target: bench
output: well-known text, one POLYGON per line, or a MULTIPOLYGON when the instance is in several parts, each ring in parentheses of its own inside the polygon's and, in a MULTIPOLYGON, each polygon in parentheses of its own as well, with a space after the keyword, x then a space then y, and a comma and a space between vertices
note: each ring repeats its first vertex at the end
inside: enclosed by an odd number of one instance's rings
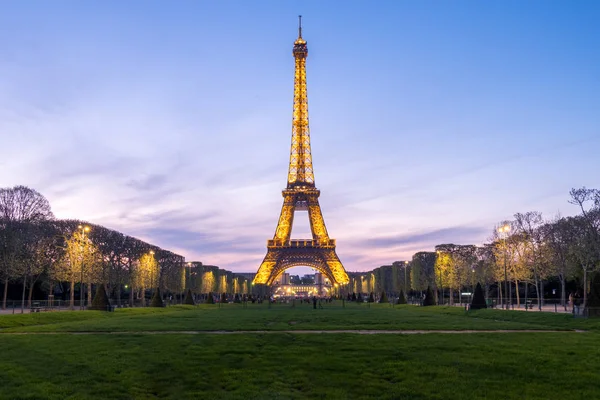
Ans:
POLYGON ((36 312, 40 312, 42 311, 42 307, 40 306, 39 302, 34 302, 30 308, 30 312, 32 313, 36 312))
POLYGON ((528 300, 529 301, 526 301, 524 305, 526 310, 529 309, 533 309, 533 302, 528 300))

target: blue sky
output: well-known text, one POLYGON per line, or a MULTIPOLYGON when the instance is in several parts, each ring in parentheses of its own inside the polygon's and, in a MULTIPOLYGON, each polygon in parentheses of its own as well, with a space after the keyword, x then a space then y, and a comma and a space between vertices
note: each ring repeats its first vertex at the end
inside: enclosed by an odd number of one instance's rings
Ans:
MULTIPOLYGON (((315 177, 329 234, 338 241, 338 252, 348 271, 366 270, 402 259, 441 243, 481 244, 490 236, 494 225, 515 213, 538 210, 548 218, 577 212, 567 201, 570 187, 600 187, 600 51, 600 3, 593 1, 175 1, 56 1, 3 1, 0 24, 0 187, 25 184, 45 194, 59 218, 80 218, 116 229, 197 260, 236 271, 255 271, 266 251, 266 240, 273 237, 286 180, 290 144, 294 62, 290 51, 297 34, 297 15, 302 13, 309 54, 307 65, 310 122, 315 177)), ((308 234, 308 221, 298 213, 293 235, 300 238, 308 234)))

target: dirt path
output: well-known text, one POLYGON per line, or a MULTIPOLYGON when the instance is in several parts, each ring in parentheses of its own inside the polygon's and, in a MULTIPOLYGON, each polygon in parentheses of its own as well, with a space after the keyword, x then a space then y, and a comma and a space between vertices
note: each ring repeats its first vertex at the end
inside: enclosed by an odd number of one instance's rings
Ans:
POLYGON ((581 330, 286 330, 278 331, 274 330, 266 331, 262 330, 252 331, 243 330, 239 331, 92 331, 70 332, 4 332, 0 331, 0 336, 3 335, 171 335, 175 334, 184 335, 219 335, 242 334, 337 334, 344 333, 349 334, 372 335, 382 334, 403 335, 428 334, 470 334, 493 333, 571 333, 575 332, 578 333, 586 332, 581 330))

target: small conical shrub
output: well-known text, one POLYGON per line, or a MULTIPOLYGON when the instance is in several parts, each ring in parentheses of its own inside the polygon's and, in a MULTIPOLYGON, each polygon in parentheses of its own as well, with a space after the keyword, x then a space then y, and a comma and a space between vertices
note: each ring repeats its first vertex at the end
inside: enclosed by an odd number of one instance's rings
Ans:
POLYGON ((157 288, 154 293, 153 298, 152 296, 150 307, 164 307, 164 305, 161 294, 160 295, 160 290, 161 289, 157 288))
POLYGON ((192 294, 191 289, 188 289, 186 296, 184 300, 184 304, 189 305, 195 305, 195 303, 192 294))
POLYGON ((209 292, 205 302, 207 304, 215 304, 213 296, 213 293, 211 292, 209 292))
POLYGON ((387 295, 386 295, 385 291, 382 291, 379 301, 379 303, 387 303, 388 301, 387 295))
POLYGON ((239 294, 236 293, 234 297, 234 303, 241 303, 241 299, 239 294))
POLYGON ((397 303, 398 304, 407 304, 406 298, 405 295, 401 289, 397 303))
POLYGON ((474 293, 472 301, 470 307, 470 309, 483 309, 487 308, 487 307, 482 287, 481 287, 480 283, 477 283, 474 293))
POLYGON ((220 298, 220 302, 223 303, 227 303, 227 297, 226 293, 222 293, 220 298))
POLYGON ((96 293, 91 305, 88 309, 93 310, 106 311, 110 311, 110 304, 105 288, 104 284, 100 284, 97 289, 96 293))
POLYGON ((357 297, 356 300, 359 303, 363 303, 363 298, 362 293, 359 292, 357 297))
POLYGON ((353 292, 351 297, 351 301, 357 301, 357 298, 356 293, 353 292))
POLYGON ((596 272, 591 282, 590 292, 587 297, 587 304, 583 306, 588 310, 587 311, 589 317, 600 317, 600 272, 596 272))
POLYGON ((434 295, 432 291, 430 286, 428 286, 426 292, 425 298, 423 302, 423 306, 431 306, 435 305, 435 302, 434 295))
POLYGON ((370 294, 368 300, 369 303, 373 303, 374 301, 374 296, 373 292, 370 292, 370 294))

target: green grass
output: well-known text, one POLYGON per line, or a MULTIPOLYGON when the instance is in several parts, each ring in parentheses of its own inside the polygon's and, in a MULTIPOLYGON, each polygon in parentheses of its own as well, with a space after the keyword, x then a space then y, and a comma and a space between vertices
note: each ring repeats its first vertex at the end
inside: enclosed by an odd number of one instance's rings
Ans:
POLYGON ((0 329, 7 331, 26 331, 33 332, 70 331, 75 332, 88 331, 128 331, 251 330, 361 330, 367 329, 386 330, 486 330, 502 329, 517 330, 529 329, 540 330, 573 329, 600 330, 600 320, 577 319, 570 315, 533 312, 490 310, 468 312, 456 307, 417 307, 408 305, 392 307, 378 304, 368 305, 347 304, 345 308, 340 304, 325 304, 325 309, 314 310, 309 304, 297 305, 293 308, 289 305, 248 305, 247 309, 238 304, 216 305, 180 306, 161 309, 122 309, 113 313, 93 312, 62 312, 0 316, 0 329))
POLYGON ((313 310, 311 305, 247 305, 232 304, 170 307, 162 309, 125 309, 114 312, 58 312, 27 315, 0 315, 0 399, 144 399, 163 398, 186 399, 207 398, 234 399, 529 399, 600 398, 597 372, 600 368, 600 321, 575 318, 569 315, 532 312, 489 310, 466 312, 460 308, 371 305, 326 304, 322 310, 313 310), (416 335, 300 334, 276 333, 283 330, 367 330, 476 330, 501 329, 562 330, 585 329, 590 332, 438 334, 416 335), (264 330, 276 332, 267 334, 255 333, 233 335, 135 334, 150 331, 208 331, 213 330, 264 330), (93 332, 85 335, 12 335, 11 332, 84 332, 93 332), (93 334, 107 331, 130 333, 105 335, 93 334))
POLYGON ((97 399, 208 398, 235 399, 469 399, 473 398, 532 399, 599 398, 597 372, 600 367, 600 354, 596 334, 560 333, 419 335, 401 336, 394 335, 368 336, 349 334, 294 335, 290 334, 206 335, 98 335, 0 336, 0 398, 97 399))

